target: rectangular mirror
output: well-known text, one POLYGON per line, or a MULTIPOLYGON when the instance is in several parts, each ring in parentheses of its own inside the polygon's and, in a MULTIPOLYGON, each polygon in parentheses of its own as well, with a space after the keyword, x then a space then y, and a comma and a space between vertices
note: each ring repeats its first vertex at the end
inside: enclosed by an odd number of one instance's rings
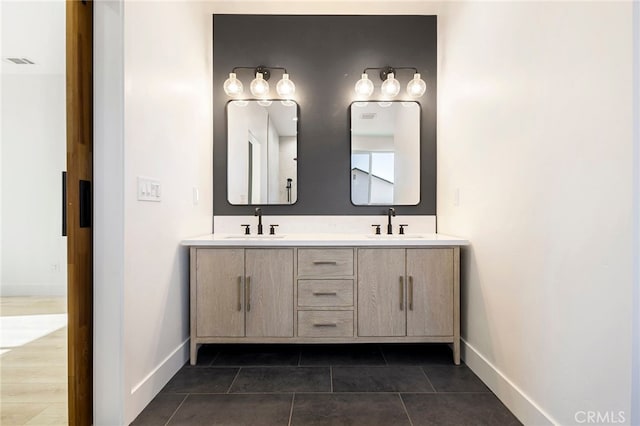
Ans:
POLYGON ((420 123, 421 111, 418 102, 394 101, 371 101, 351 103, 351 200, 354 205, 417 205, 420 201, 420 123))
POLYGON ((286 205, 295 203, 297 199, 297 152, 298 106, 295 102, 278 100, 242 101, 238 100, 227 103, 227 186, 228 202, 233 205, 262 205, 273 204, 286 205))

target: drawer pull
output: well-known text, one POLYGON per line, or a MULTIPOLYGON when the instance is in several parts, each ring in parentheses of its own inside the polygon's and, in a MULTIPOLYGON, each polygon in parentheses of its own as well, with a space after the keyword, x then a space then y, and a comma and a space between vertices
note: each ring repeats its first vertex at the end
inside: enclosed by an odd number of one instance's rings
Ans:
POLYGON ((313 292, 312 294, 315 296, 336 296, 337 294, 337 292, 313 292))
POLYGON ((403 278, 401 275, 399 278, 400 299, 400 303, 399 303, 401 312, 403 309, 404 311, 404 287, 403 278))
POLYGON ((409 286, 408 290, 409 294, 409 310, 413 310, 413 295, 414 291, 413 286, 413 276, 409 276, 408 278, 409 282, 409 286))
POLYGON ((314 323, 313 326, 316 327, 337 327, 337 323, 314 323))
POLYGON ((318 265, 337 265, 337 261, 314 261, 313 264, 318 265))
POLYGON ((240 275, 238 278, 238 293, 237 306, 237 310, 240 311, 242 310, 242 278, 240 275))
POLYGON ((245 289, 246 295, 246 303, 245 301, 246 306, 246 310, 248 313, 251 309, 251 277, 247 276, 245 282, 246 280, 246 291, 245 289))

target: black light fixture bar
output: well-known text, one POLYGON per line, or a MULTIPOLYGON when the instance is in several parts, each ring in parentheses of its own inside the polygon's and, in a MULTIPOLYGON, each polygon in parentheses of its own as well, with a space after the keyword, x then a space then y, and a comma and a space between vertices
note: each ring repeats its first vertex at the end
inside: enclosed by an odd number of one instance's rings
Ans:
POLYGON ((273 67, 261 65, 256 67, 245 67, 241 66, 232 68, 232 72, 234 73, 238 70, 243 69, 248 69, 254 71, 253 75, 260 73, 263 75, 264 80, 269 80, 270 76, 270 70, 282 70, 286 74, 288 73, 285 67, 273 67))
POLYGON ((387 74, 393 73, 395 76, 397 70, 413 70, 414 74, 419 73, 418 69, 414 67, 396 67, 387 66, 383 67, 369 67, 364 69, 363 73, 367 73, 368 70, 380 70, 379 76, 383 81, 387 79, 387 74))

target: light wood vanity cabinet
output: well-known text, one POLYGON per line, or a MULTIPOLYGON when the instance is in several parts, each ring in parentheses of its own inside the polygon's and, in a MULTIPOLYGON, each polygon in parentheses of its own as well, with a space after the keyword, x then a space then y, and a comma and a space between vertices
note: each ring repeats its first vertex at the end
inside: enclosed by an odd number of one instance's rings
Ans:
POLYGON ((459 246, 444 247, 392 248, 347 247, 331 248, 225 248, 191 247, 191 363, 195 365, 198 345, 204 343, 312 343, 439 342, 453 344, 454 363, 459 364, 459 246))
POLYGON ((454 336, 454 249, 372 249, 358 249, 358 336, 394 337, 401 336, 454 336))
POLYGON ((293 337, 293 256, 294 250, 290 248, 282 249, 243 249, 191 248, 191 360, 195 362, 197 351, 197 344, 234 339, 241 341, 251 338, 274 338, 293 337))

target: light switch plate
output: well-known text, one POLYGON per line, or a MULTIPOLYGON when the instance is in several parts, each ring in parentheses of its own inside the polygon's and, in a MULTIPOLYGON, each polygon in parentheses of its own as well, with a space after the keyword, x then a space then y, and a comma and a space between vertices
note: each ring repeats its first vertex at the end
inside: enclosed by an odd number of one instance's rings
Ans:
POLYGON ((140 201, 146 201, 161 202, 161 185, 159 180, 138 176, 137 181, 137 199, 140 201))

